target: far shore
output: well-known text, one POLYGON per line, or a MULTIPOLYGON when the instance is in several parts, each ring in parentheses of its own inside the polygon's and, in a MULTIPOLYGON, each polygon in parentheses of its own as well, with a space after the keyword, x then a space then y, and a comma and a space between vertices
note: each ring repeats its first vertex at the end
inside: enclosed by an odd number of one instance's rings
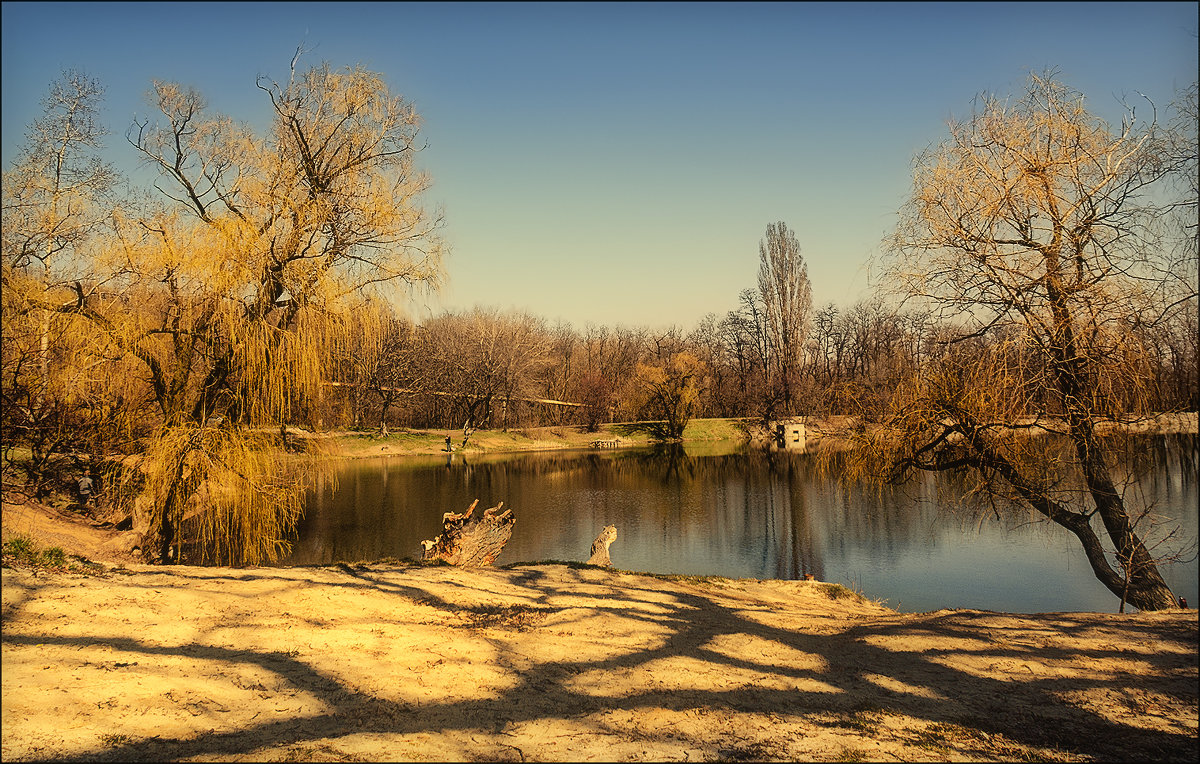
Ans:
MULTIPOLYGON (((385 436, 377 430, 342 431, 318 433, 292 428, 289 435, 303 439, 321 439, 328 445, 320 451, 322 457, 361 458, 385 456, 462 454, 475 455, 565 449, 650 447, 655 444, 635 423, 602 423, 595 432, 578 425, 480 430, 471 433, 464 448, 462 430, 393 428, 385 436), (451 451, 446 450, 447 436, 451 442, 451 451)), ((707 445, 757 443, 767 446, 765 429, 758 418, 691 419, 680 442, 688 450, 701 450, 707 445)), ((854 419, 848 415, 805 417, 808 447, 846 447, 854 419)), ((1130 432, 1152 434, 1200 434, 1200 418, 1196 412, 1183 412, 1136 420, 1123 426, 1130 432)), ((1123 425, 1108 424, 1098 429, 1103 433, 1123 425)))
MULTIPOLYGON (((652 447, 651 438, 629 423, 603 424, 595 433, 578 426, 476 431, 462 448, 461 431, 396 429, 385 436, 369 431, 315 433, 290 427, 289 440, 307 445, 294 458, 328 460, 419 457, 489 459, 513 454, 595 448, 607 450, 652 447), (451 436, 452 452, 445 451, 446 436, 451 436)), ((115 529, 123 518, 103 509, 90 518, 77 513, 73 498, 59 493, 41 503, 6 494, 3 501, 4 539, 16 534, 31 534, 45 548, 61 547, 67 554, 100 561, 127 563, 140 560, 133 552, 139 537, 135 531, 115 529)), ((736 452, 750 443, 769 448, 758 419, 695 419, 688 425, 680 445, 691 456, 723 455, 736 452)), ((807 422, 807 451, 849 448, 850 417, 810 417, 807 422)), ((1127 425, 1131 432, 1151 434, 1199 434, 1197 412, 1165 415, 1127 425)))

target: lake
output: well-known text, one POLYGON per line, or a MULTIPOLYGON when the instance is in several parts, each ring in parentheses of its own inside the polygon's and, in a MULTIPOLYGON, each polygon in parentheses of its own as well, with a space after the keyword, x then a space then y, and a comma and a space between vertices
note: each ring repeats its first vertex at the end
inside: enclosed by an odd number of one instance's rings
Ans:
MULTIPOLYGON (((1116 611, 1119 601, 1095 579, 1074 537, 1058 527, 964 510, 952 480, 939 475, 880 495, 820 476, 812 454, 768 453, 730 444, 703 444, 684 448, 541 452, 490 456, 393 457, 348 461, 338 466, 336 480, 312 489, 291 552, 279 565, 322 564, 420 556, 420 542, 440 534, 443 512, 462 512, 478 497, 478 511, 502 501, 516 516, 513 535, 496 565, 545 559, 586 561, 592 541, 605 525, 616 525, 619 537, 609 549, 615 568, 656 573, 794 579, 813 573, 819 580, 841 583, 902 612, 922 612, 944 608, 969 608, 1013 612, 1116 611)), ((1175 593, 1197 606, 1197 436, 1145 436, 1138 481, 1126 490, 1149 502, 1193 544, 1189 560, 1165 566, 1163 572, 1175 593)))

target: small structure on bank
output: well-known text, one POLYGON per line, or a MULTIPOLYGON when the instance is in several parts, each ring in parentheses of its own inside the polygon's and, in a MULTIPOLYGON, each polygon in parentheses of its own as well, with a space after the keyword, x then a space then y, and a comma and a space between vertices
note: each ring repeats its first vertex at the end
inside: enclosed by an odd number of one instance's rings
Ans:
POLYGON ((805 419, 801 417, 788 418, 771 422, 770 433, 772 445, 779 449, 804 451, 806 447, 806 432, 805 419))

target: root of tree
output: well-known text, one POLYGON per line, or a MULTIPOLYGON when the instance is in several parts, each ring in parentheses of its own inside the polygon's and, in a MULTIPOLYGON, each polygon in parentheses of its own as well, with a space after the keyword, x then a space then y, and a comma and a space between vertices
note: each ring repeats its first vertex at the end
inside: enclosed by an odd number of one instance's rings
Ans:
POLYGON ((427 561, 440 560, 455 566, 488 566, 497 558, 510 538, 515 520, 511 510, 500 511, 504 502, 485 510, 479 519, 472 522, 471 517, 478 503, 477 498, 464 513, 444 513, 443 518, 443 532, 432 540, 422 541, 423 559, 427 561))

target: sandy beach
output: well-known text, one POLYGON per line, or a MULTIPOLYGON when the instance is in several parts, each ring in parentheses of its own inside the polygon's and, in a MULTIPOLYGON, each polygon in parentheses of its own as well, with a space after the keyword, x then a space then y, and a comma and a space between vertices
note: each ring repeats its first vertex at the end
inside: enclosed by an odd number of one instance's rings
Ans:
POLYGON ((899 614, 822 582, 663 578, 574 565, 542 565, 473 570, 388 564, 281 569, 175 568, 128 564, 93 575, 14 568, 3 569, 2 759, 242 761, 256 760, 570 761, 825 760, 831 761, 1094 760, 1194 761, 1197 754, 1197 611, 1126 615, 1084 614, 1015 615, 974 611, 899 614))

